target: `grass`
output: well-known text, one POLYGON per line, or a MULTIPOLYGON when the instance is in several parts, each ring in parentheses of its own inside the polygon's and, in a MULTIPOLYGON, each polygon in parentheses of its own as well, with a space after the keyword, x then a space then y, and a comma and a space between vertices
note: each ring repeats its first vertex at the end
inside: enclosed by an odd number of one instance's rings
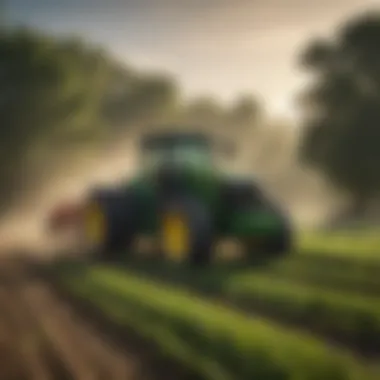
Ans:
POLYGON ((299 234, 298 244, 299 248, 298 251, 302 254, 314 254, 317 252, 320 256, 350 258, 355 261, 369 260, 380 265, 380 227, 371 227, 373 228, 344 230, 336 231, 312 232, 303 232, 299 234))
POLYGON ((255 276, 243 276, 228 283, 223 291, 227 297, 252 307, 278 316, 282 319, 302 324, 347 343, 357 346, 365 350, 369 350, 380 353, 380 300, 373 297, 367 297, 344 293, 318 289, 312 286, 301 286, 290 281, 278 279, 274 276, 260 274, 255 276))
POLYGON ((89 299, 111 318, 119 323, 131 325, 144 335, 148 336, 170 355, 174 355, 189 365, 198 367, 204 375, 204 379, 222 379, 311 380, 367 380, 379 378, 379 373, 362 367, 353 358, 306 335, 297 335, 267 321, 257 318, 253 318, 225 307, 201 300, 190 293, 157 283, 121 269, 92 267, 76 273, 61 268, 60 273, 61 279, 71 291, 80 296, 89 299))
POLYGON ((332 289, 337 289, 370 294, 380 295, 380 227, 373 227, 364 229, 347 230, 304 233, 299 234, 297 253, 284 260, 272 266, 272 272, 282 277, 291 278, 296 281, 303 281, 332 289))
POLYGON ((293 281, 299 283, 314 285, 324 289, 346 291, 366 295, 380 296, 380 267, 364 260, 358 263, 350 260, 336 259, 316 255, 312 256, 297 255, 282 261, 274 263, 264 272, 275 275, 279 278, 293 281))

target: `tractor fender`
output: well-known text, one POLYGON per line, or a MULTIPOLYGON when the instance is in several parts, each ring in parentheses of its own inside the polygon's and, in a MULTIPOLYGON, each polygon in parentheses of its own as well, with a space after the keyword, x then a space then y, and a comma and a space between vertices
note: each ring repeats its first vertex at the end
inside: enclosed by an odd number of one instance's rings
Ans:
POLYGON ((228 236, 245 238, 243 237, 274 233, 284 227, 288 223, 288 219, 285 214, 275 202, 267 196, 256 182, 248 180, 241 179, 237 180, 231 180, 224 184, 222 197, 225 211, 226 209, 226 219, 225 228, 228 236))

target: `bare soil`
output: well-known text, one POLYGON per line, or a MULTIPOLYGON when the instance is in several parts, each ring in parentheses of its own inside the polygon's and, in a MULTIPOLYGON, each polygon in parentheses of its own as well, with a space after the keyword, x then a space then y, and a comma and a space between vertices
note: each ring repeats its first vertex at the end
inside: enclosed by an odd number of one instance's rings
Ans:
POLYGON ((37 274, 32 264, 4 258, 0 262, 0 380, 110 380, 122 380, 195 379, 196 377, 165 359, 161 360, 160 356, 148 342, 140 342, 136 337, 125 330, 121 331, 101 323, 101 318, 84 305, 70 301, 69 297, 63 297, 46 277, 37 274))

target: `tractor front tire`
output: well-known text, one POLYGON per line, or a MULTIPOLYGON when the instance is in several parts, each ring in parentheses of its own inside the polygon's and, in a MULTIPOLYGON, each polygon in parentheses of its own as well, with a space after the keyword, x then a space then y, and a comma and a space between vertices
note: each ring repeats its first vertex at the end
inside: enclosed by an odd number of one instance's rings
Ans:
MULTIPOLYGON (((188 244, 185 262, 192 267, 203 267, 208 265, 211 263, 213 256, 213 246, 214 240, 212 216, 207 207, 197 200, 190 197, 184 197, 174 202, 167 205, 162 209, 164 214, 169 212, 173 209, 185 219, 188 237, 188 244)), ((165 256, 165 249, 162 248, 161 256, 165 256)))
POLYGON ((283 227, 272 235, 260 239, 260 243, 257 245, 257 240, 251 241, 246 241, 242 244, 244 245, 248 261, 261 262, 267 262, 265 261, 287 256, 291 251, 293 247, 293 238, 291 229, 287 226, 283 226, 283 227))

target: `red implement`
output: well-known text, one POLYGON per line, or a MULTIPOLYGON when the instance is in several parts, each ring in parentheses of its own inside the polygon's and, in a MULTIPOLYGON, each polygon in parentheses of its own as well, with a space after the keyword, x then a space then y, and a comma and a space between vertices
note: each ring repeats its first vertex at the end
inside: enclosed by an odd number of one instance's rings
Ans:
POLYGON ((53 209, 48 220, 48 227, 50 231, 61 231, 74 226, 79 222, 82 214, 83 206, 77 203, 64 203, 59 205, 53 209))

